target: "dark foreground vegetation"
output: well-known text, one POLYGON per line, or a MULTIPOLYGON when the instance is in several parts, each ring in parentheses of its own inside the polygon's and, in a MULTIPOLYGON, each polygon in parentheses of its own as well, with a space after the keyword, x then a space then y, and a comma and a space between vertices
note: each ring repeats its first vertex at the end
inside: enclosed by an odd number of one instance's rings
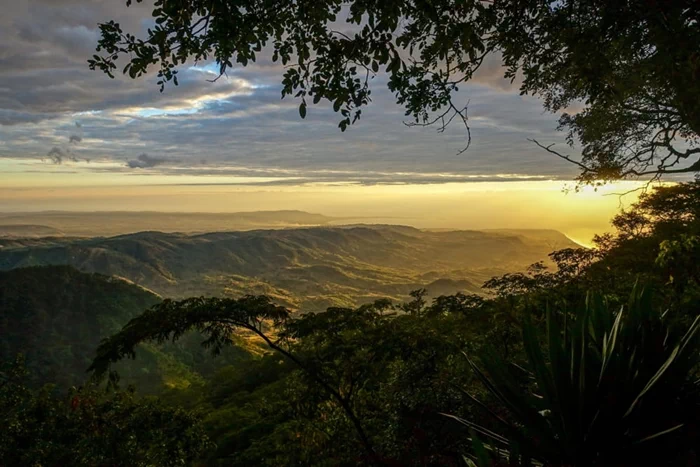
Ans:
MULTIPOLYGON (((552 254, 556 270, 535 263, 527 272, 496 277, 485 284, 486 296, 459 294, 428 299, 419 289, 406 304, 381 300, 356 308, 330 308, 323 313, 296 315, 264 296, 162 300, 132 285, 63 268, 34 268, 11 271, 15 281, 40 278, 49 289, 53 280, 67 296, 71 290, 60 278, 98 283, 114 308, 118 302, 130 320, 120 331, 107 323, 111 336, 100 344, 90 368, 90 381, 78 388, 69 388, 86 377, 71 352, 57 353, 61 334, 67 342, 93 342, 105 304, 89 303, 97 324, 64 308, 44 309, 43 328, 21 321, 21 314, 40 306, 41 288, 0 295, 4 333, 23 339, 20 348, 3 338, 3 359, 18 347, 29 353, 25 364, 6 362, 0 389, 0 458, 8 465, 54 465, 54 459, 70 459, 72 465, 696 465, 700 439, 699 344, 697 312, 700 295, 700 182, 663 187, 643 196, 636 206, 614 218, 615 234, 598 237, 594 249, 566 249, 552 254), (157 376, 161 387, 138 388, 139 373, 157 376), (137 316, 142 301, 154 300, 154 306, 137 316), (135 394, 118 375, 137 382, 135 394), (58 385, 39 388, 50 374, 58 385), (201 342, 207 350, 224 356, 204 358, 201 342), (37 357, 37 353, 51 356, 53 363, 37 357)), ((85 352, 74 343, 69 351, 85 352)))

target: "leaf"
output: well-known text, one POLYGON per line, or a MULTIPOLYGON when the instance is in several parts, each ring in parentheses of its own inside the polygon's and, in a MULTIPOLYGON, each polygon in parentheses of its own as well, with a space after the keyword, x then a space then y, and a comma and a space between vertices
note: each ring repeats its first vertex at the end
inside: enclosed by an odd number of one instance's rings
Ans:
POLYGON ((493 464, 492 463, 489 454, 483 443, 479 438, 473 428, 471 431, 472 441, 472 446, 476 454, 477 460, 477 465, 480 467, 487 467, 493 464))
POLYGON ((684 425, 685 424, 680 424, 678 425, 670 428, 654 434, 646 437, 636 442, 635 444, 640 444, 644 442, 649 441, 677 430, 683 427, 684 425))
POLYGON ((660 380, 663 375, 673 363, 678 355, 679 354, 680 346, 676 346, 666 361, 657 371, 651 378, 643 389, 636 397, 626 412, 625 417, 630 415, 633 410, 641 398, 660 380))

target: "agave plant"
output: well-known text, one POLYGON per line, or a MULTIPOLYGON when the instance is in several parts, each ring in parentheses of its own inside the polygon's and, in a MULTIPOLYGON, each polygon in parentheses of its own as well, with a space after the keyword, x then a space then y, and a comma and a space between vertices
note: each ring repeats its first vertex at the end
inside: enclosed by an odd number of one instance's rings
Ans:
MULTIPOLYGON (((698 417, 698 383, 695 379, 698 361, 698 317, 687 329, 677 330, 670 315, 653 309, 649 292, 635 289, 627 306, 614 313, 600 295, 589 294, 582 309, 573 315, 547 310, 544 332, 529 320, 523 325, 523 338, 528 364, 526 369, 509 364, 491 350, 480 355, 481 365, 470 362, 476 375, 508 413, 508 420, 490 412, 503 428, 502 435, 470 421, 458 419, 472 428, 476 457, 469 463, 485 464, 485 451, 489 452, 490 464, 528 465, 533 464, 578 466, 597 465, 659 465, 661 460, 691 449, 694 433, 686 427, 698 417)), ((487 406, 474 399, 487 410, 487 406)))

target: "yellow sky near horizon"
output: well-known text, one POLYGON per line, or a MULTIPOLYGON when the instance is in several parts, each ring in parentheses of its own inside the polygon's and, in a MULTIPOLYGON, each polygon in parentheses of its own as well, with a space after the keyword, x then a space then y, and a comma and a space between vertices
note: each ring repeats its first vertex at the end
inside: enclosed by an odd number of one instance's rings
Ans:
POLYGON ((84 174, 59 167, 57 173, 19 171, 15 173, 5 171, 0 177, 0 212, 56 210, 99 211, 122 210, 127 211, 224 212, 295 209, 344 218, 349 222, 405 224, 423 228, 485 229, 494 228, 543 228, 560 230, 579 243, 588 244, 594 234, 610 231, 610 220, 621 208, 635 202, 638 192, 621 197, 615 194, 626 192, 641 185, 635 182, 624 182, 606 186, 596 191, 588 186, 579 192, 565 192, 565 188, 574 186, 574 182, 546 181, 471 182, 391 185, 313 184, 294 185, 284 178, 150 175, 126 175, 107 172, 84 174))

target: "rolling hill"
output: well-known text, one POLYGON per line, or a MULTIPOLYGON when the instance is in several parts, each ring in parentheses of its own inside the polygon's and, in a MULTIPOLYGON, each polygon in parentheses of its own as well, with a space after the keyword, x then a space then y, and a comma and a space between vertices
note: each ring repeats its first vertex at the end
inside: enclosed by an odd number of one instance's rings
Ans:
MULTIPOLYGON (((85 383, 87 376, 86 371, 101 340, 117 332, 131 319, 162 299, 156 294, 123 280, 97 274, 84 274, 68 266, 49 266, 17 269, 0 273, 0 363, 14 360, 18 354, 23 354, 29 375, 29 382, 36 386, 49 382, 62 389, 85 383)), ((223 359, 212 359, 200 345, 204 338, 192 333, 176 344, 150 345, 140 346, 137 360, 120 362, 117 368, 126 384, 135 383, 144 392, 156 392, 166 387, 187 386, 222 365, 248 357, 248 352, 239 348, 226 348, 223 359)))
POLYGON ((63 232, 55 228, 43 225, 27 224, 2 224, 0 227, 0 238, 4 237, 21 238, 49 237, 56 236, 62 236, 63 232))
POLYGON ((82 271, 122 277, 165 296, 176 298, 197 295, 217 295, 268 294, 287 306, 308 311, 321 310, 328 306, 350 306, 385 297, 403 300, 411 290, 428 286, 429 294, 436 295, 448 290, 478 293, 482 283, 492 276, 519 270, 536 261, 543 260, 552 250, 576 245, 557 231, 482 232, 478 231, 425 231, 403 226, 373 225, 352 226, 223 232, 191 235, 179 233, 145 232, 106 238, 77 239, 73 238, 56 238, 0 241, 0 270, 43 265, 70 265, 82 271), (442 279, 452 282, 434 282, 442 279))

